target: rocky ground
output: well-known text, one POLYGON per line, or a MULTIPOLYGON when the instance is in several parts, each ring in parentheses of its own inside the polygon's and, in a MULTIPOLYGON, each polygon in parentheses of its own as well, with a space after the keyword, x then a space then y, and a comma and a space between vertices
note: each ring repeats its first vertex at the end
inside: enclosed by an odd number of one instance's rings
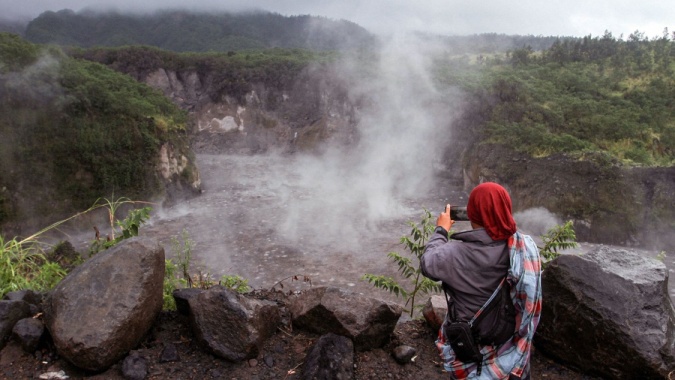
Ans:
MULTIPOLYGON (((147 366, 147 379, 236 379, 240 380, 259 379, 301 379, 304 358, 318 336, 297 330, 281 329, 266 343, 257 358, 241 363, 231 363, 208 354, 199 348, 190 330, 188 318, 176 312, 162 312, 152 330, 139 346, 130 356, 141 357, 147 366)), ((389 343, 385 348, 355 354, 355 379, 440 379, 448 377, 442 370, 434 345, 435 334, 421 319, 399 323, 389 343), (391 355, 392 349, 401 344, 413 346, 418 352, 413 362, 402 365, 397 363, 391 355)), ((11 341, 0 353, 0 378, 5 379, 31 379, 48 378, 48 374, 62 373, 70 379, 125 379, 122 373, 124 361, 119 362, 103 373, 87 373, 75 368, 57 355, 48 344, 34 354, 25 353, 17 343, 11 341)), ((532 360, 532 379, 570 380, 581 379, 594 379, 557 364, 535 351, 532 360)))

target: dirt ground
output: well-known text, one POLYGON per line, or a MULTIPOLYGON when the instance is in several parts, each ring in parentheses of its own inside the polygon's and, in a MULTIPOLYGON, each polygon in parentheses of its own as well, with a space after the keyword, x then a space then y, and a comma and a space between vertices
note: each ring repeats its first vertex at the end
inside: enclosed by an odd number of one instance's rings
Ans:
MULTIPOLYGON (((230 363, 203 351, 194 340, 187 317, 175 312, 162 312, 152 330, 135 351, 147 361, 148 373, 145 379, 226 379, 231 380, 300 379, 304 358, 318 336, 297 330, 292 331, 281 329, 265 343, 257 358, 241 363, 230 363), (161 363, 160 357, 165 346, 171 344, 177 348, 179 360, 161 363)), ((355 354, 355 379, 440 379, 447 378, 441 367, 434 345, 435 333, 420 319, 398 324, 389 344, 383 348, 355 354), (403 365, 397 363, 391 355, 393 348, 401 344, 412 346, 418 351, 414 362, 403 365)), ((25 353, 16 342, 10 341, 0 353, 0 378, 16 380, 23 379, 38 379, 50 372, 63 371, 69 379, 113 380, 122 379, 122 360, 101 374, 87 373, 77 369, 61 358, 47 344, 34 354, 25 353)), ((584 379, 589 380, 594 378, 580 374, 551 361, 535 351, 532 360, 532 379, 569 380, 584 379)))

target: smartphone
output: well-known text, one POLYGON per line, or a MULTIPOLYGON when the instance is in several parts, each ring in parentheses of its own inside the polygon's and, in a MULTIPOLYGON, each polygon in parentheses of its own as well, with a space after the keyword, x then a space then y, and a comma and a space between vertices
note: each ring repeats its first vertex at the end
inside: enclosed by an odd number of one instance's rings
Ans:
POLYGON ((450 215, 451 219, 457 221, 469 221, 467 211, 465 206, 451 206, 450 215))

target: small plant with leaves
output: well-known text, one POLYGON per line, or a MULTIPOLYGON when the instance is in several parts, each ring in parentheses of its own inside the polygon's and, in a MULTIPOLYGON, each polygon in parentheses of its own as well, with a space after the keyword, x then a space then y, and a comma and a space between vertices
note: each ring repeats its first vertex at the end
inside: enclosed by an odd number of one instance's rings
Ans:
POLYGON ((658 255, 657 253, 656 260, 663 262, 667 256, 665 251, 660 251, 658 255))
POLYGON ((390 252, 388 256, 398 267, 398 271, 410 284, 411 288, 406 289, 403 285, 399 284, 393 277, 370 274, 365 274, 362 278, 377 288, 386 290, 405 299, 405 307, 410 307, 407 309, 412 319, 415 310, 423 307, 416 304, 416 300, 422 295, 440 292, 442 288, 440 282, 436 282, 422 275, 420 265, 422 256, 429 238, 435 229, 435 225, 431 213, 425 209, 421 221, 417 224, 411 221, 408 223, 412 228, 409 236, 402 236, 400 241, 410 253, 412 258, 404 256, 396 252, 390 252))
POLYGON ((540 255, 545 259, 544 266, 546 266, 546 263, 554 259, 560 255, 559 250, 575 248, 579 245, 576 242, 576 235, 574 230, 572 221, 568 221, 564 224, 555 226, 549 230, 543 235, 541 237, 544 244, 543 247, 539 247, 540 255))
POLYGON ((214 280, 210 273, 199 270, 192 276, 191 271, 192 254, 195 245, 194 241, 190 238, 188 231, 184 229, 179 237, 171 237, 171 247, 174 255, 174 259, 167 259, 165 262, 165 272, 163 294, 163 298, 164 302, 163 306, 164 310, 175 310, 176 306, 173 296, 173 292, 180 288, 192 288, 207 289, 217 284, 241 293, 246 293, 250 291, 247 280, 237 275, 223 275, 219 281, 214 280))
POLYGON ((245 279, 237 275, 223 275, 219 281, 219 285, 235 291, 239 293, 248 293, 251 289, 248 284, 248 280, 245 279))
POLYGON ((179 288, 178 279, 176 275, 177 268, 171 259, 165 259, 165 272, 163 284, 163 310, 176 310, 176 304, 175 299, 173 296, 174 291, 179 288))
POLYGON ((50 261, 47 253, 52 247, 40 239, 46 232, 57 229, 61 225, 101 206, 95 205, 88 209, 56 222, 25 238, 21 239, 16 237, 10 240, 6 240, 0 235, 0 298, 9 292, 25 289, 40 291, 50 290, 67 275, 66 269, 57 262, 50 261))
POLYGON ((310 277, 305 275, 293 275, 286 277, 276 282, 270 289, 270 291, 274 291, 277 286, 280 287, 278 291, 282 291, 283 292, 284 287, 283 282, 287 280, 291 280, 291 282, 300 281, 303 283, 307 284, 311 287, 312 286, 312 282, 310 277))
POLYGON ((90 254, 95 254, 103 250, 110 248, 121 241, 138 235, 140 226, 146 222, 150 216, 151 207, 144 207, 130 210, 126 218, 120 221, 116 217, 117 210, 123 205, 128 204, 136 204, 140 202, 133 201, 125 197, 116 198, 111 199, 104 198, 105 204, 97 204, 97 207, 105 207, 108 213, 108 217, 110 226, 110 233, 105 239, 101 238, 98 228, 94 227, 96 231, 96 238, 92 243, 90 247, 90 254))
POLYGON ((183 229, 180 238, 176 237, 171 237, 171 246, 173 251, 177 266, 181 273, 182 277, 180 280, 183 286, 193 287, 192 280, 190 273, 190 268, 192 256, 192 252, 194 247, 194 241, 190 238, 187 230, 183 229))

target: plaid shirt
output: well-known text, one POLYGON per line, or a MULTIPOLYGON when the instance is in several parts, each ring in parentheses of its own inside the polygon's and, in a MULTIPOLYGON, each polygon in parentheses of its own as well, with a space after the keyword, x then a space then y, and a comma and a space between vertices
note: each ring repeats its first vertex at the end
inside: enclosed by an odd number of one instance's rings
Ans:
POLYGON ((436 344, 444 363, 444 367, 450 374, 452 379, 508 379, 510 373, 520 377, 529 361, 530 351, 534 334, 540 318, 542 305, 541 276, 541 262, 537 246, 530 236, 516 232, 507 242, 510 252, 510 267, 507 279, 512 286, 511 295, 520 320, 520 327, 512 339, 499 346, 483 346, 481 350, 484 359, 481 374, 477 376, 477 363, 465 363, 455 359, 455 355, 450 345, 446 343, 441 328, 436 344))

